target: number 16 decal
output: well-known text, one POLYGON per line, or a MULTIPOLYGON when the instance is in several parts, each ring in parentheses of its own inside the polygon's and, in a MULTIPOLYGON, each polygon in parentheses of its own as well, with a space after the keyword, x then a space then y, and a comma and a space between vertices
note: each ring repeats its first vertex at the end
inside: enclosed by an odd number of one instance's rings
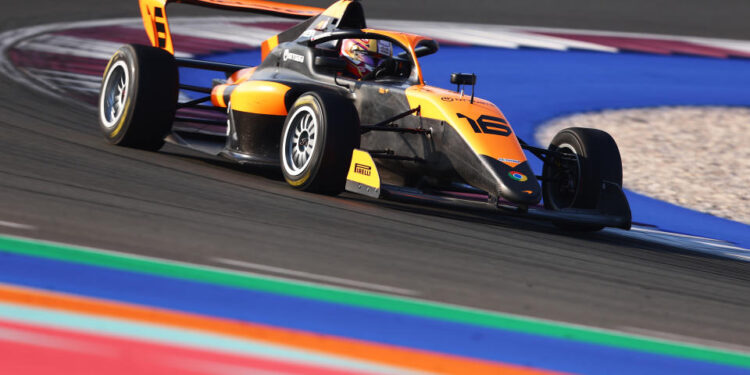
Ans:
POLYGON ((507 136, 511 134, 511 130, 506 121, 501 118, 484 115, 480 116, 477 120, 475 120, 458 112, 457 117, 466 119, 468 121, 475 133, 493 134, 494 135, 507 136))

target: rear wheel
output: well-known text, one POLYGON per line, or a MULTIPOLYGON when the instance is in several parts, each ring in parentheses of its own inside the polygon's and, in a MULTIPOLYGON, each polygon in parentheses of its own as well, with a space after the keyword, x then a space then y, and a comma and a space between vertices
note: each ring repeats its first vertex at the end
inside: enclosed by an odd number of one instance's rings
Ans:
POLYGON ((105 71, 99 102, 99 116, 100 128, 108 141, 113 144, 149 150, 157 150, 163 146, 165 137, 170 130, 175 115, 179 88, 178 68, 174 58, 170 53, 157 48, 139 45, 125 45, 118 50, 110 61, 105 71))
MULTIPOLYGON (((557 156, 550 154, 544 164, 542 189, 545 209, 558 210, 569 208, 586 209, 596 209, 599 205, 600 192, 603 188, 604 181, 615 183, 622 187, 622 168, 619 150, 613 138, 606 132, 594 129, 584 128, 569 128, 561 131, 555 136, 549 146, 549 150, 557 152, 557 156)), ((603 226, 560 224, 561 228, 569 230, 588 231, 601 230, 603 226)))
POLYGON ((283 175, 290 185, 301 190, 326 194, 336 195, 343 191, 353 149, 359 146, 360 132, 357 111, 349 101, 336 95, 310 92, 300 96, 289 111, 284 125, 280 142, 280 156, 283 175))

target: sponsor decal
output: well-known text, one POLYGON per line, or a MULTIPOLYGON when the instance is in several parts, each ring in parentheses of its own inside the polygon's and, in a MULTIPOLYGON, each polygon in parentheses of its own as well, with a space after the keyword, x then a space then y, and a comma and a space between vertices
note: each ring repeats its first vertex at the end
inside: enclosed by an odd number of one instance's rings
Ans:
POLYGON ((533 191, 529 190, 526 190, 522 191, 522 192, 528 195, 532 195, 533 193, 533 191))
POLYGON ((528 177, 524 174, 520 172, 514 171, 512 171, 508 173, 508 176, 512 178, 514 180, 520 182, 524 182, 528 180, 528 177))
POLYGON ((370 176, 371 174, 371 167, 367 165, 356 163, 355 164, 354 173, 361 174, 366 176, 370 176))
MULTIPOLYGON (((470 103, 471 101, 469 96, 459 98, 457 97, 444 96, 440 99, 445 102, 461 102, 470 103)), ((476 98, 475 97, 474 104, 477 104, 490 107, 491 105, 492 104, 482 99, 476 98)))
POLYGON ((308 29, 310 30, 307 30, 301 34, 301 37, 306 38, 311 38, 315 36, 317 32, 317 31, 313 29, 308 29))
POLYGON ((379 54, 386 56, 391 56, 392 54, 392 44, 389 42, 385 40, 378 40, 378 42, 377 49, 379 54))
POLYGON ((519 160, 503 158, 498 158, 497 160, 501 162, 508 163, 519 164, 520 162, 519 160))
POLYGON ((283 53, 283 61, 291 60, 300 63, 304 63, 305 57, 302 55, 297 54, 290 52, 287 48, 283 53))

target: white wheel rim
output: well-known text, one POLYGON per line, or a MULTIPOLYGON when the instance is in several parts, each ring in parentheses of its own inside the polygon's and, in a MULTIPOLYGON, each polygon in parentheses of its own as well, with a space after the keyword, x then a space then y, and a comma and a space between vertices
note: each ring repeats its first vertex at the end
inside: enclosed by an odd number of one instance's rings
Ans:
POLYGON ((311 107, 307 106, 299 107, 291 116, 289 125, 285 129, 282 156, 282 164, 288 174, 292 176, 298 176, 307 168, 311 161, 317 142, 318 124, 316 116, 311 107))
POLYGON ((578 168, 579 172, 581 167, 580 165, 580 161, 575 149, 573 146, 567 143, 563 143, 557 146, 558 151, 562 149, 566 149, 570 151, 571 154, 575 155, 578 168))
POLYGON ((226 134, 227 140, 231 135, 231 128, 232 124, 231 123, 232 119, 231 100, 227 105, 227 119, 226 123, 227 127, 226 130, 226 134))
POLYGON ((113 128, 119 121, 123 115, 127 101, 127 96, 129 92, 130 76, 127 64, 123 61, 118 61, 110 69, 103 83, 104 88, 100 100, 100 116, 102 124, 109 129, 113 128))
POLYGON ((567 143, 563 143, 557 146, 558 149, 566 149, 570 150, 572 154, 577 155, 577 154, 574 147, 571 145, 567 143))

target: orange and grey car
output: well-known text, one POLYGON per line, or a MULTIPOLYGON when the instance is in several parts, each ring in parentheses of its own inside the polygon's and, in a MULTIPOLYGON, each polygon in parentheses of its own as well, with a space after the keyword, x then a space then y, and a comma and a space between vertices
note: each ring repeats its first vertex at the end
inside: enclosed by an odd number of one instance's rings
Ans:
POLYGON ((547 149, 534 147, 518 139, 506 117, 492 102, 474 97, 475 74, 454 74, 450 80, 460 88, 455 91, 428 86, 423 80, 419 58, 439 51, 438 43, 430 38, 406 33, 368 28, 361 3, 355 0, 339 0, 326 9, 264 1, 240 0, 139 0, 144 26, 153 46, 127 45, 116 52, 105 73, 100 102, 100 124, 110 143, 156 151, 165 140, 204 151, 219 154, 237 162, 280 167, 286 181, 297 189, 335 195, 345 190, 374 197, 413 197, 438 201, 469 201, 513 213, 528 214, 550 220, 567 229, 594 230, 607 226, 630 228, 630 210, 622 190, 622 171, 618 147, 607 133, 591 129, 572 128, 560 132, 547 149), (262 43, 262 62, 255 67, 176 58, 165 6, 174 2, 301 19, 300 23, 262 43), (386 41, 393 51, 372 73, 362 78, 346 74, 346 62, 340 53, 340 45, 347 40, 386 41), (208 121, 175 115, 178 108, 191 108, 227 114, 225 137, 207 137, 177 130, 173 123, 208 121), (194 87, 179 83, 179 66, 218 72, 212 87, 194 87), (527 152, 545 161, 543 171, 538 177, 527 163, 527 152), (178 103, 179 89, 205 94, 201 98, 178 103), (538 206, 544 197, 544 209, 538 206))

